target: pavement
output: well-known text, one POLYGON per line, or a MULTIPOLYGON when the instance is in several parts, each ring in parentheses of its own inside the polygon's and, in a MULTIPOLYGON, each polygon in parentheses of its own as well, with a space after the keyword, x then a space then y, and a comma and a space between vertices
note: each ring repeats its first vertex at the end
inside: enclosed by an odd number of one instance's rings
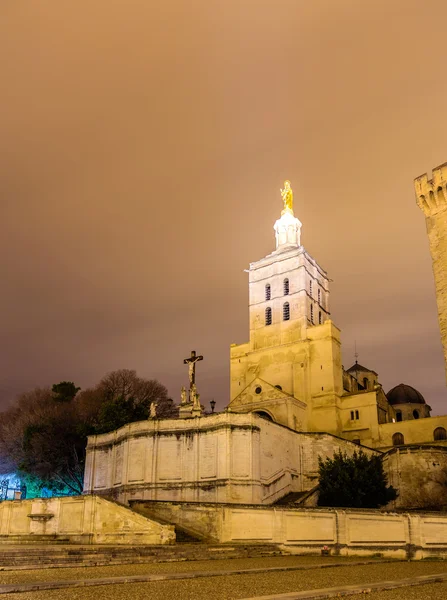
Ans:
POLYGON ((85 567, 81 569, 43 569, 36 571, 11 571, 0 573, 0 593, 7 597, 9 593, 15 592, 10 600, 145 600, 149 597, 153 600, 199 600, 211 598, 215 600, 293 600, 313 600, 346 596, 364 598, 367 592, 369 600, 410 600, 414 599, 443 600, 447 597, 447 561, 409 561, 347 560, 340 557, 332 557, 325 560, 320 557, 287 556, 283 557, 197 561, 185 563, 124 565, 105 567, 85 567))

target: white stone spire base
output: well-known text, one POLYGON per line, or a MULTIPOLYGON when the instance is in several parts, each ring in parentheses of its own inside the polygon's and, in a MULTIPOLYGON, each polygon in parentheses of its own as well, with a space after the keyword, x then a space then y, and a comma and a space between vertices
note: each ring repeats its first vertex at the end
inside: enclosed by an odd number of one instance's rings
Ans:
POLYGON ((277 250, 284 246, 300 247, 300 239, 302 223, 295 217, 291 211, 285 210, 279 219, 275 223, 274 227, 276 240, 276 248, 277 250))

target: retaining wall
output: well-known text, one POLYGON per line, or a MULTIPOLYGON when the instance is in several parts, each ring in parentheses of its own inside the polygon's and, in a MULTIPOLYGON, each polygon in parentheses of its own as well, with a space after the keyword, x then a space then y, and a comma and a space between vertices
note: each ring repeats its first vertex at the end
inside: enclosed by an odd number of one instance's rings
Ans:
POLYGON ((295 509, 287 507, 267 507, 256 505, 228 505, 158 502, 131 502, 132 509, 151 517, 157 517, 177 525, 185 531, 209 541, 224 543, 272 543, 284 545, 289 552, 304 553, 319 553, 323 545, 329 546, 333 554, 344 555, 365 555, 380 554, 387 557, 403 558, 408 557, 419 559, 429 556, 442 556, 447 558, 447 513, 412 513, 384 512, 376 510, 330 509, 295 509))
POLYGON ((5 501, 0 503, 0 543, 21 543, 55 541, 64 541, 68 543, 116 544, 165 544, 175 542, 174 526, 164 525, 134 512, 125 507, 96 496, 72 497, 5 501))

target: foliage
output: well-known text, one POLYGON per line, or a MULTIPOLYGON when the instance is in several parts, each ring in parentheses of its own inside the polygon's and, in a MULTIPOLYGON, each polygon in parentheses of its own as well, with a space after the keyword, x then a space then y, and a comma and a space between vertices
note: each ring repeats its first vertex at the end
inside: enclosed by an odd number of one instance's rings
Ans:
POLYGON ((55 400, 61 402, 68 402, 72 401, 78 392, 81 388, 74 386, 76 385, 72 382, 63 381, 58 384, 54 384, 52 387, 52 390, 55 400))
POLYGON ((331 458, 323 460, 319 456, 319 506, 367 508, 377 508, 396 498, 396 491, 391 486, 387 487, 387 481, 380 456, 376 455, 369 456, 362 452, 354 452, 351 457, 339 451, 331 458))
POLYGON ((102 379, 96 387, 82 391, 72 382, 63 381, 48 388, 37 388, 18 397, 15 403, 6 411, 0 414, 0 455, 5 463, 32 480, 35 486, 46 487, 54 493, 82 493, 87 435, 111 431, 130 422, 147 419, 151 402, 157 402, 157 417, 177 417, 177 409, 168 397, 166 388, 157 381, 138 378, 135 371, 121 370, 110 373, 102 379))
POLYGON ((155 402, 157 406, 157 418, 175 418, 178 414, 172 399, 168 398, 167 389, 156 380, 146 380, 138 377, 135 371, 125 369, 110 373, 102 379, 98 386, 98 391, 103 400, 101 403, 95 424, 95 433, 104 433, 118 428, 128 423, 149 418, 150 403, 155 402))

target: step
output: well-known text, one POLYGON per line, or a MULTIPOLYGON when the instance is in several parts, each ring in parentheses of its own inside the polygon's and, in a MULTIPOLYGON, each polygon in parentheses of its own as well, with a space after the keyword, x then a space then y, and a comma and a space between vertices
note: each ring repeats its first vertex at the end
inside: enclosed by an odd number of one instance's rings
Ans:
POLYGON ((274 544, 246 545, 228 544, 211 545, 195 543, 184 543, 161 546, 96 546, 92 547, 86 546, 79 547, 55 546, 48 545, 40 547, 22 545, 12 548, 1 547, 0 552, 0 569, 10 568, 35 568, 41 566, 57 566, 72 567, 102 565, 186 561, 218 559, 245 558, 268 556, 279 556, 286 553, 274 544))

